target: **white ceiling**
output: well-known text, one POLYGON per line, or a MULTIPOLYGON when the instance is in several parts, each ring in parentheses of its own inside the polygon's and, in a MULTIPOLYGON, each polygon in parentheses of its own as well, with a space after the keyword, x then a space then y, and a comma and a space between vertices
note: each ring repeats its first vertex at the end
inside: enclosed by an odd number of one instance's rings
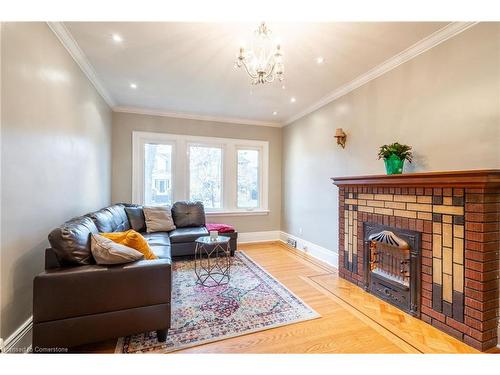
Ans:
POLYGON ((69 22, 64 24, 95 72, 96 78, 111 98, 115 106, 155 111, 257 121, 269 123, 283 123, 303 112, 326 96, 354 79, 447 25, 439 22, 311 23, 267 23, 274 35, 281 40, 284 52, 285 76, 283 83, 276 82, 264 85, 253 86, 244 70, 233 68, 241 40, 249 42, 257 25, 248 23, 112 22, 69 22), (123 39, 122 43, 113 42, 112 34, 119 34, 123 39), (324 63, 320 65, 315 61, 318 56, 324 57, 324 63), (130 89, 130 83, 137 83, 137 89, 130 89), (290 102, 291 97, 297 98, 295 103, 290 102))

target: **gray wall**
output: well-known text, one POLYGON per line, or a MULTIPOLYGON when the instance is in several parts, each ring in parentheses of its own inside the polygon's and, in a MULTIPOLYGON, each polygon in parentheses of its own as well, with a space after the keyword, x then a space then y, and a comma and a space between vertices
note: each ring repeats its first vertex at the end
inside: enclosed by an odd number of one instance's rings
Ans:
POLYGON ((281 128, 222 123, 137 114, 121 113, 114 112, 113 116, 112 155, 112 202, 130 202, 132 198, 132 131, 139 131, 156 132, 200 136, 206 136, 269 141, 269 215, 261 216, 245 216, 213 217, 208 220, 212 222, 222 222, 234 225, 241 232, 280 230, 281 206, 281 128))
POLYGON ((492 168, 500 168, 500 23, 477 25, 406 63, 284 128, 283 133, 283 203, 282 230, 324 247, 334 252, 338 252, 338 189, 332 185, 329 177, 385 173, 383 162, 376 159, 379 145, 397 141, 413 145, 416 160, 407 171, 429 171, 492 168), (342 127, 348 135, 346 149, 338 147, 333 136, 337 127, 342 127))
POLYGON ((1 182, 1 337, 5 339, 15 331, 32 313, 32 283, 34 275, 43 270, 43 256, 49 231, 67 219, 107 205, 110 201, 111 149, 111 111, 71 57, 45 23, 4 23, 1 35, 1 106, 1 182))

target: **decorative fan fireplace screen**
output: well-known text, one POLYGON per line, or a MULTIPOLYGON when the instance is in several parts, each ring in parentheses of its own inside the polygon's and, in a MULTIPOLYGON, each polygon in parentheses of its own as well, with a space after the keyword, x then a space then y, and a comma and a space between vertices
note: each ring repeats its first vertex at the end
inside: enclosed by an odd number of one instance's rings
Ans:
POLYGON ((371 293, 388 302, 415 316, 419 315, 420 249, 420 233, 411 231, 406 231, 375 224, 365 223, 365 278, 365 289, 371 293))

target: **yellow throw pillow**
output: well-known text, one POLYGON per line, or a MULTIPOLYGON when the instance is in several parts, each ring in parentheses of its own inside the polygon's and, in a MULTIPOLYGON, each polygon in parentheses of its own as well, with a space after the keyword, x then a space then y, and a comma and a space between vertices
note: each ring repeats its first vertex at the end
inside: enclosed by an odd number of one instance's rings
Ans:
POLYGON ((146 240, 141 234, 131 229, 127 231, 123 232, 100 233, 100 235, 111 240, 116 243, 124 245, 134 249, 140 252, 144 255, 144 259, 150 260, 159 258, 153 253, 146 240))

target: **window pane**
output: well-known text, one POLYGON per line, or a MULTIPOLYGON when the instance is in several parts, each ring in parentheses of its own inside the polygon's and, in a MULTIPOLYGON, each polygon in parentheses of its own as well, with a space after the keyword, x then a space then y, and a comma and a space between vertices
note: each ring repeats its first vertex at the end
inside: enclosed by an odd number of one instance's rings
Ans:
POLYGON ((171 187, 172 173, 172 145, 156 144, 145 144, 145 164, 144 175, 145 179, 144 184, 144 205, 168 205, 172 204, 172 191, 171 187))
POLYGON ((238 161, 237 200, 239 208, 255 208, 259 207, 259 198, 260 194, 259 189, 259 150, 238 150, 238 161))
POLYGON ((190 199, 203 202, 205 208, 222 208, 222 148, 203 146, 190 146, 189 151, 190 196, 190 199))

